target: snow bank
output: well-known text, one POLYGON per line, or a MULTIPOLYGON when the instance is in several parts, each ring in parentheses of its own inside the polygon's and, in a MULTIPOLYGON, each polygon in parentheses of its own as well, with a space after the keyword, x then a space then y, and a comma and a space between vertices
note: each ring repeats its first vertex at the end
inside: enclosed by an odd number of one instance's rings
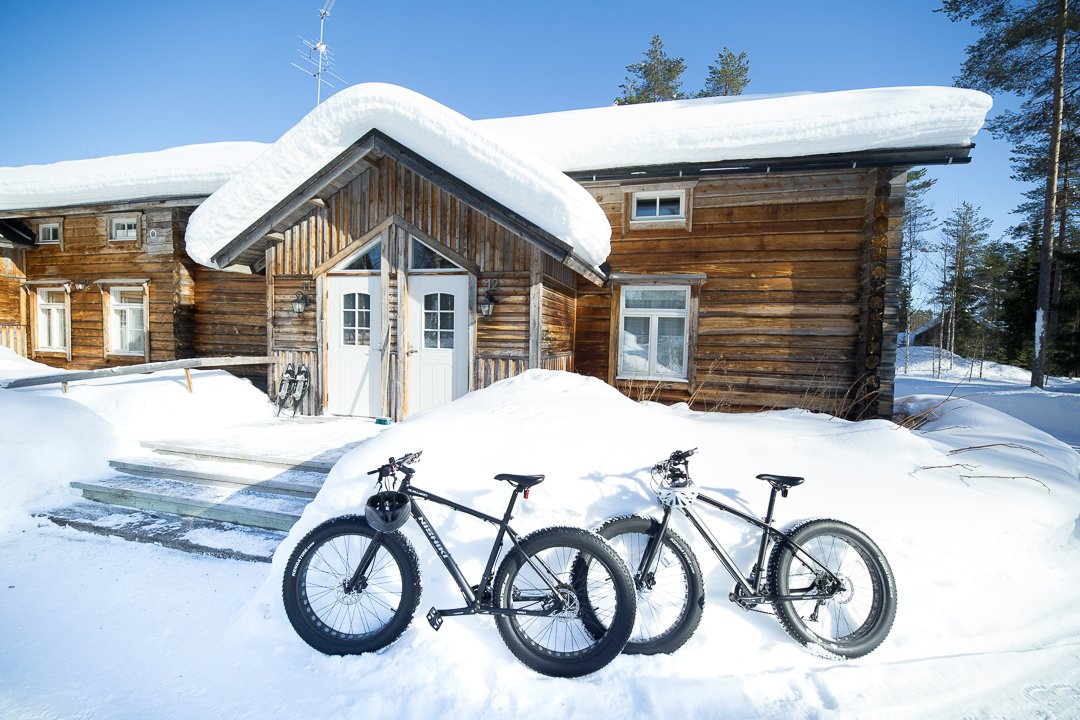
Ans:
POLYGON ((944 397, 960 397, 997 410, 1022 421, 1070 445, 1080 448, 1080 380, 1048 377, 1045 389, 1030 387, 1030 370, 986 361, 972 361, 944 351, 939 372, 935 372, 935 349, 930 347, 912 347, 908 356, 907 373, 903 372, 905 347, 897 351, 896 395, 900 404, 906 395, 934 395, 944 397))
POLYGON ((588 192, 560 172, 533 157, 527 150, 508 147, 470 120, 429 98, 393 85, 370 83, 347 88, 323 102, 193 213, 186 235, 188 253, 198 262, 212 267, 212 256, 373 128, 380 130, 418 154, 576 248, 578 254, 590 264, 598 267, 609 254, 610 227, 605 215, 588 192))
POLYGON ((527 149, 566 172, 666 164, 793 157, 870 150, 967 145, 980 128, 993 100, 983 92, 945 87, 894 87, 833 92, 712 98, 609 107, 477 121, 483 128, 504 141, 527 149))
MULTIPOLYGON (((6 419, 0 438, 0 528, 10 525, 47 501, 56 503, 55 493, 64 491, 71 481, 95 479, 111 472, 106 461, 131 448, 137 440, 168 438, 198 432, 226 432, 235 425, 269 419, 274 416, 265 395, 248 382, 223 371, 191 371, 194 392, 189 394, 182 370, 81 381, 70 384, 66 395, 59 384, 0 390, 0 416, 6 419)), ((5 348, 0 348, 0 380, 58 373, 54 368, 22 358, 5 348)))
MULTIPOLYGON (((1004 650, 1053 641, 1080 588, 1080 542, 1073 534, 1080 503, 1075 452, 1039 432, 978 405, 965 406, 962 431, 951 431, 949 417, 916 433, 885 421, 847 422, 825 415, 793 410, 731 416, 633 402, 599 380, 561 373, 531 371, 395 425, 344 457, 277 553, 271 570, 236 631, 246 636, 271 638, 320 672, 339 673, 400 698, 426 687, 431 677, 442 677, 437 693, 401 708, 400 717, 453 713, 508 716, 517 704, 538 708, 552 694, 575 708, 588 707, 585 693, 625 699, 604 714, 611 717, 652 716, 676 708, 680 716, 698 716, 718 707, 737 707, 739 716, 814 716, 818 701, 805 697, 842 697, 855 715, 866 715, 892 692, 824 673, 836 664, 811 656, 790 641, 771 617, 740 612, 725 600, 732 581, 681 519, 676 531, 690 538, 705 572, 708 600, 702 625, 688 644, 673 656, 620 657, 587 684, 540 678, 512 662, 489 621, 473 618, 451 619, 436 636, 419 616, 400 641, 379 654, 341 661, 305 651, 283 615, 280 594, 285 560, 302 535, 326 518, 358 511, 374 486, 366 472, 402 452, 422 450, 415 485, 497 515, 504 509, 509 487, 492 479, 498 472, 545 473, 547 478, 517 510, 514 526, 523 532, 557 523, 593 527, 616 514, 658 512, 647 469, 677 448, 699 447, 690 469, 701 488, 758 514, 763 513, 769 488, 753 476, 762 472, 802 475, 808 480, 777 504, 780 525, 808 517, 837 517, 860 527, 879 543, 894 569, 900 594, 899 615, 889 640, 867 660, 848 664, 862 679, 920 658, 1004 650), (753 701, 738 687, 764 688, 765 679, 794 667, 803 669, 790 694, 772 689, 753 701), (948 453, 985 437, 1014 437, 1038 450, 993 448, 951 457, 948 453), (984 593, 990 573, 995 587, 1021 587, 1035 574, 1051 586, 1039 594, 984 593), (477 695, 477 686, 513 686, 516 698, 509 710, 477 695), (656 680, 645 695, 625 698, 626 688, 639 688, 642 675, 656 680)), ((491 536, 491 527, 427 503, 423 507, 472 582, 481 571, 491 536)), ((424 589, 421 607, 457 607, 462 599, 422 535, 410 523, 404 530, 420 553, 424 589)), ((753 563, 755 535, 717 518, 713 528, 743 566, 753 563)), ((932 716, 944 700, 929 698, 915 705, 914 715, 932 716)))
POLYGON ((126 201, 166 197, 210 195, 266 148, 266 144, 251 142, 220 142, 177 147, 159 151, 18 167, 0 167, 0 210, 16 210, 126 201))

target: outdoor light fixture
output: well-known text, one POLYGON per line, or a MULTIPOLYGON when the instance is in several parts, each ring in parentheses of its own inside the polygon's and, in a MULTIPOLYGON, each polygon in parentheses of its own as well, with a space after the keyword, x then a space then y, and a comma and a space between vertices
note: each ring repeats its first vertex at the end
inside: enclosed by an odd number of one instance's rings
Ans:
POLYGON ((308 304, 308 297, 301 292, 297 292, 292 301, 292 308, 295 314, 299 316, 303 314, 308 304))
POLYGON ((498 284, 498 280, 493 278, 488 281, 488 287, 483 297, 478 304, 478 308, 482 316, 488 317, 492 315, 494 307, 497 301, 492 291, 498 284))
POLYGON ((82 291, 86 289, 91 283, 87 280, 77 280, 73 282, 74 289, 78 291, 82 291))

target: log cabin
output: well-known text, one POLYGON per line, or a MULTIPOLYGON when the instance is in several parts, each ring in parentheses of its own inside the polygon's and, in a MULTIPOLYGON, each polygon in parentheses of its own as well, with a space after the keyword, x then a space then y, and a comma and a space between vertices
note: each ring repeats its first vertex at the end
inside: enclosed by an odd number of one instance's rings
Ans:
POLYGON ((899 88, 788 96, 705 99, 472 121, 425 97, 391 86, 366 83, 332 96, 271 145, 237 144, 230 153, 198 146, 135 156, 0 170, 0 219, 10 236, 0 269, 0 324, 14 327, 6 344, 44 362, 69 369, 223 354, 270 355, 277 363, 250 378, 272 392, 286 365, 307 365, 313 379, 303 413, 404 417, 531 368, 572 371, 600 378, 631 397, 728 411, 799 407, 855 418, 892 416, 900 227, 906 171, 916 165, 965 164, 991 101, 981 93, 950 88, 899 88), (72 189, 59 180, 95 176, 72 189), (127 157, 139 171, 115 172, 127 157))

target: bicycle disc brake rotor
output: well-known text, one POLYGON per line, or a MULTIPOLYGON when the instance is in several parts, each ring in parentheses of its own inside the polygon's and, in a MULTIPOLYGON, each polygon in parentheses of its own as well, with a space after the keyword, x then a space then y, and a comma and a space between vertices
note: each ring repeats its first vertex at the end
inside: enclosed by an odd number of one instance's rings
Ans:
POLYGON ((336 600, 339 604, 346 605, 353 605, 359 603, 364 592, 360 589, 352 591, 346 591, 345 587, 349 581, 350 577, 346 576, 339 579, 335 586, 335 592, 336 600))

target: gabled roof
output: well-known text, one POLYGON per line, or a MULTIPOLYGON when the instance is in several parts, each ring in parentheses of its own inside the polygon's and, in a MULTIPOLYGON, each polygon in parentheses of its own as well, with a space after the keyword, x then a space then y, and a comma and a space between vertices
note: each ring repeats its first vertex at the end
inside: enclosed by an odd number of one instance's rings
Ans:
POLYGON ((518 147, 505 145, 467 118, 426 97, 400 87, 373 82, 344 89, 317 107, 206 201, 191 216, 186 235, 188 252, 198 263, 220 267, 268 231, 273 217, 285 218, 290 205, 303 199, 296 191, 306 186, 311 195, 370 150, 378 140, 404 148, 407 156, 421 159, 441 174, 461 182, 464 192, 490 200, 493 206, 524 221, 534 235, 551 237, 563 246, 564 263, 596 269, 608 256, 611 228, 604 213, 588 192, 561 172, 518 147), (371 138, 370 147, 361 141, 371 138))
POLYGON ((265 144, 249 142, 220 142, 177 147, 159 151, 0 169, 0 211, 34 210, 96 204, 181 197, 204 197, 211 194, 240 169, 266 148, 265 144))
POLYGON ((35 239, 33 231, 23 223, 17 220, 5 219, 0 219, 0 248, 8 248, 31 247, 35 245, 35 239))
MULTIPOLYGON (((722 97, 597 108, 477 121, 478 125, 509 144, 526 147, 550 164, 576 176, 613 169, 852 154, 873 154, 888 150, 945 149, 964 157, 993 102, 983 92, 949 87, 895 87, 819 93, 722 97)), ((933 160, 923 151, 921 161, 933 160)))

